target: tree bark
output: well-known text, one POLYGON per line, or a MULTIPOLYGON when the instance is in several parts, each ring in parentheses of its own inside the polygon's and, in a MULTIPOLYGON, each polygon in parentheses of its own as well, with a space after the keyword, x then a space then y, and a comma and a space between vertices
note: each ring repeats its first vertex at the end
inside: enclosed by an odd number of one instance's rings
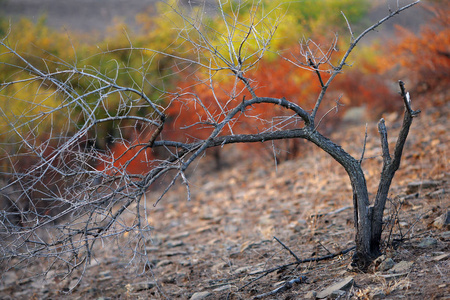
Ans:
POLYGON ((389 152, 387 131, 384 120, 382 118, 378 125, 381 139, 383 162, 383 166, 377 194, 373 206, 370 205, 365 177, 361 166, 361 162, 351 156, 339 146, 323 136, 311 126, 306 127, 306 139, 312 142, 332 156, 336 161, 344 167, 350 179, 353 193, 354 215, 354 219, 356 231, 355 244, 356 242, 356 250, 353 259, 353 265, 358 268, 364 270, 368 267, 373 260, 381 254, 381 238, 383 226, 383 215, 390 187, 395 174, 399 167, 404 146, 412 123, 413 117, 419 114, 420 110, 416 111, 412 110, 410 96, 405 90, 403 81, 399 81, 401 92, 405 107, 405 112, 402 127, 399 133, 392 160, 389 152))
POLYGON ((360 162, 347 153, 344 149, 322 135, 313 129, 307 137, 307 139, 315 144, 334 158, 337 162, 343 166, 347 173, 351 182, 353 192, 354 210, 354 217, 356 233, 355 239, 356 247, 355 254, 353 258, 354 265, 361 269, 365 269, 371 262, 375 258, 377 254, 372 252, 371 241, 371 236, 372 226, 371 221, 372 215, 368 195, 367 186, 364 173, 361 167, 360 162))
POLYGON ((400 93, 404 101, 405 111, 402 126, 398 136, 394 152, 394 156, 392 159, 389 150, 387 134, 387 131, 384 120, 382 118, 377 126, 380 134, 383 157, 383 166, 380 178, 380 181, 374 204, 372 220, 371 247, 373 252, 380 252, 380 247, 383 224, 382 220, 385 206, 388 197, 388 193, 393 179, 396 172, 400 166, 401 158, 404 146, 412 123, 413 117, 417 116, 420 112, 420 110, 414 111, 411 107, 411 100, 409 94, 405 90, 403 81, 399 81, 400 88, 401 92, 400 93))

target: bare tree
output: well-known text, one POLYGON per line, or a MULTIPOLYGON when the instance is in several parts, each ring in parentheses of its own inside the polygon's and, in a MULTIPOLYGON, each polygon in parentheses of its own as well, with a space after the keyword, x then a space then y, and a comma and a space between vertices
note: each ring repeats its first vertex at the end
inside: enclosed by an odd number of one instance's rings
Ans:
POLYGON ((263 4, 254 2, 249 19, 244 23, 239 20, 239 2, 232 2, 228 14, 219 0, 216 22, 220 21, 223 31, 194 11, 172 9, 178 16, 177 38, 190 46, 190 52, 162 51, 132 46, 126 49, 114 49, 103 52, 140 56, 143 62, 140 70, 118 64, 103 72, 96 66, 79 66, 76 56, 72 64, 52 56, 42 59, 18 52, 7 36, 0 41, 2 47, 0 64, 13 70, 0 85, 1 102, 10 104, 9 110, 2 106, 2 117, 5 123, 0 134, 5 149, 1 159, 2 173, 0 231, 2 239, 0 246, 2 266, 13 261, 18 264, 39 258, 47 260, 50 266, 63 264, 69 267, 68 272, 86 265, 91 259, 96 242, 129 233, 129 245, 146 260, 145 243, 151 229, 147 220, 147 192, 154 183, 163 178, 168 181, 159 198, 151 199, 156 205, 177 181, 182 181, 190 198, 190 189, 186 171, 207 149, 237 143, 251 143, 299 138, 312 142, 334 158, 347 171, 353 190, 356 253, 352 262, 363 270, 380 254, 383 213, 391 182, 400 164, 402 153, 412 120, 419 112, 411 109, 411 97, 400 80, 400 94, 405 107, 403 124, 392 157, 388 146, 387 131, 383 118, 378 124, 381 140, 383 167, 375 201, 371 205, 362 166, 364 150, 360 158, 353 157, 338 145, 320 133, 318 127, 327 113, 321 113, 326 93, 334 79, 346 68, 349 55, 365 35, 402 11, 418 3, 418 1, 396 9, 355 37, 348 22, 351 41, 343 56, 337 59, 336 39, 326 48, 309 40, 302 40, 300 53, 287 59, 301 71, 316 73, 320 91, 312 108, 302 108, 297 99, 273 98, 258 94, 257 83, 248 74, 263 58, 268 51, 283 16, 277 9, 268 12, 260 9, 263 4), (204 77, 198 78, 199 84, 207 87, 213 96, 213 105, 188 88, 168 88, 154 83, 159 74, 147 74, 144 70, 164 59, 170 61, 174 76, 203 72, 204 77), (182 109, 189 108, 198 120, 182 124, 183 128, 198 126, 208 133, 206 137, 177 140, 165 139, 172 136, 166 126, 178 117, 166 114, 177 104, 182 109), (98 147, 107 136, 97 134, 106 126, 113 128, 115 133, 110 139, 114 144, 123 144, 126 150, 119 155, 105 145, 98 147), (279 118, 266 119, 252 113, 253 108, 263 104, 282 108, 279 118), (240 133, 235 125, 256 118, 263 126, 252 133, 240 133), (219 91, 223 73, 234 83, 226 92, 219 91), (125 85, 118 80, 118 73, 128 73, 131 79, 125 85), (21 98, 22 91, 34 90, 34 99, 21 98), (130 165, 138 163, 141 172, 130 172, 130 165))

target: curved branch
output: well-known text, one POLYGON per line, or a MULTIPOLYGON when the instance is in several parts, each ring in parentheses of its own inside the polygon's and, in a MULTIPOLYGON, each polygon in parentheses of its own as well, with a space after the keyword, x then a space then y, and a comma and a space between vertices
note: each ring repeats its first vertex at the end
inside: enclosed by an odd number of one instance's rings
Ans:
POLYGON ((284 97, 280 98, 282 99, 277 98, 265 97, 255 97, 257 98, 250 99, 243 102, 237 107, 235 108, 240 111, 241 111, 246 108, 244 107, 250 106, 254 104, 265 103, 269 103, 281 106, 285 108, 293 111, 304 120, 305 124, 308 126, 312 123, 310 117, 310 115, 302 108, 298 105, 290 101, 289 101, 284 97))
POLYGON ((153 143, 153 147, 163 147, 161 146, 181 148, 190 151, 197 148, 204 143, 206 146, 206 148, 221 146, 228 144, 243 143, 249 143, 262 142, 274 140, 296 138, 306 138, 308 135, 308 131, 302 128, 303 129, 292 129, 279 131, 269 132, 254 134, 242 134, 222 136, 217 137, 213 139, 201 142, 188 143, 184 143, 171 141, 156 141, 153 143))

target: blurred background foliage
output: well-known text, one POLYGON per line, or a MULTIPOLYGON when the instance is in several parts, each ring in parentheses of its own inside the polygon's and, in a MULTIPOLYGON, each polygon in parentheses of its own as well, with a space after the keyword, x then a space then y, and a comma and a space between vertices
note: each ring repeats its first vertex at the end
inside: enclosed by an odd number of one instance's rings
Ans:
MULTIPOLYGON (((229 0, 223 6, 223 13, 204 13, 201 7, 178 6, 175 0, 166 4, 158 3, 136 16, 139 30, 129 29, 124 23, 117 23, 102 41, 98 41, 88 33, 69 33, 52 29, 46 26, 45 16, 35 23, 25 19, 11 26, 5 18, 0 19, 0 34, 8 45, 33 65, 47 73, 56 73, 55 77, 69 86, 75 95, 84 95, 84 104, 94 111, 97 119, 127 114, 146 117, 153 113, 148 105, 140 104, 141 99, 132 99, 135 103, 132 109, 124 109, 124 94, 108 91, 87 93, 98 88, 100 83, 81 75, 62 71, 67 70, 84 70, 111 82, 139 90, 159 105, 168 106, 171 98, 164 92, 192 92, 201 96, 208 105, 215 105, 215 98, 207 81, 210 75, 214 76, 222 101, 240 101, 245 93, 231 92, 242 89, 229 71, 210 74, 187 61, 176 60, 173 56, 179 56, 219 68, 227 65, 224 61, 214 60, 211 51, 217 51, 235 64, 237 57, 227 56, 229 46, 225 37, 231 36, 235 49, 246 39, 242 52, 244 69, 256 60, 262 43, 269 38, 273 26, 278 27, 268 50, 259 64, 247 70, 245 75, 257 83, 256 95, 289 98, 308 109, 320 90, 315 74, 295 67, 282 57, 299 57, 299 41, 305 43, 310 36, 319 46, 329 45, 338 32, 337 58, 349 47, 350 35, 346 19, 354 26, 355 35, 360 33, 359 24, 366 24, 371 7, 370 1, 330 0, 314 1, 310 0, 282 4, 278 1, 264 1, 257 7, 251 0, 240 4, 229 0), (192 26, 197 26, 208 39, 209 45, 192 26), (107 95, 107 99, 102 107, 98 107, 98 99, 107 95), (252 33, 246 38, 250 28, 244 24, 253 24, 252 33), (230 32, 230 25, 235 25, 235 31, 230 32)), ((418 36, 399 26, 396 41, 372 42, 361 47, 351 58, 352 65, 335 82, 323 114, 335 105, 335 101, 341 98, 343 112, 348 107, 365 105, 370 114, 364 117, 374 119, 395 108, 393 78, 408 80, 421 92, 437 86, 448 87, 449 61, 449 11, 445 3, 436 1, 424 4, 433 15, 433 22, 424 28, 418 36)), ((20 84, 2 86, 0 92, 0 141, 4 157, 21 151, 20 140, 24 138, 31 143, 46 145, 57 144, 59 137, 73 134, 87 122, 80 108, 62 100, 57 86, 47 81, 32 81, 28 72, 21 72, 15 66, 27 67, 25 63, 2 46, 0 50, 0 83, 23 80, 20 84), (73 123, 66 122, 69 115, 73 123), (62 105, 66 105, 64 109, 56 109, 62 105)), ((96 127, 90 146, 102 150, 110 150, 116 157, 149 135, 137 133, 136 121, 104 122, 96 127)), ((178 125, 198 122, 198 117, 203 118, 202 113, 192 114, 194 102, 179 101, 168 108, 166 112, 172 122, 164 136, 182 141, 205 137, 205 131, 195 126, 180 130, 178 125)), ((268 124, 236 122, 239 133, 247 133, 254 129, 263 130, 268 124)), ((284 114, 261 106, 253 114, 269 119, 284 114)), ((342 112, 328 116, 331 125, 343 116, 342 112)), ((153 154, 146 152, 146 161, 153 154)))

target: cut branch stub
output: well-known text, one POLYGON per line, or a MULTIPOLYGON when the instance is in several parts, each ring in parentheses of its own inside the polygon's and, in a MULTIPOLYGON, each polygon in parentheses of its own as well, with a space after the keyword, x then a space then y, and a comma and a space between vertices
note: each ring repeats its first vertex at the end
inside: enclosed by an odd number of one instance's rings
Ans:
POLYGON ((407 92, 405 88, 404 83, 402 80, 399 80, 399 84, 401 91, 400 93, 404 101, 405 107, 408 112, 411 116, 411 117, 415 117, 416 116, 421 112, 420 109, 416 111, 412 110, 411 105, 411 100, 409 92, 407 92))

